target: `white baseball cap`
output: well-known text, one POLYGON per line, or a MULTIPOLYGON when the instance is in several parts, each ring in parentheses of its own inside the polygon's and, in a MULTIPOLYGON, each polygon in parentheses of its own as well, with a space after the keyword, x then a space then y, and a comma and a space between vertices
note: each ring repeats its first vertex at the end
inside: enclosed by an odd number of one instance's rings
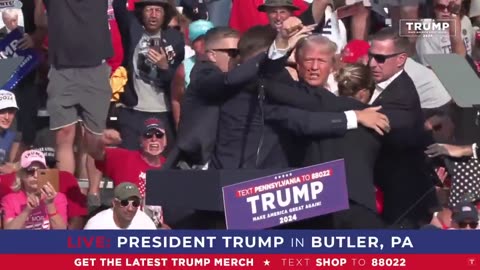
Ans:
POLYGON ((0 110, 2 110, 8 108, 14 108, 19 109, 17 105, 16 99, 14 93, 4 90, 0 90, 0 110))

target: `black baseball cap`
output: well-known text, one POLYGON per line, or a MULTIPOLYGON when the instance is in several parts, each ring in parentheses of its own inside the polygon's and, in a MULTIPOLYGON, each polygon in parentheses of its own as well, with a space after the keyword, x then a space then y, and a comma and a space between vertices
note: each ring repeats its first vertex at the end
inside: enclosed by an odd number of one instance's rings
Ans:
POLYGON ((56 158, 56 152, 54 148, 52 147, 40 147, 36 149, 40 151, 44 154, 46 161, 48 167, 55 167, 58 161, 56 158))
POLYGON ((479 216, 478 211, 474 203, 468 202, 462 202, 455 206, 453 209, 452 219, 457 223, 462 222, 469 221, 478 222, 479 220, 479 216))

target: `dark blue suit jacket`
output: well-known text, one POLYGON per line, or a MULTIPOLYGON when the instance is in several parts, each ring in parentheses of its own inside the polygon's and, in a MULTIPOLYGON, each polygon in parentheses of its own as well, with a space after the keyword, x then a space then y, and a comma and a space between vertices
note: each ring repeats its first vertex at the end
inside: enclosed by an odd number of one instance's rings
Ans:
POLYGON ((188 163, 195 164, 204 164, 211 160, 213 151, 216 143, 220 108, 224 102, 243 89, 242 87, 258 76, 258 68, 267 56, 262 53, 229 71, 225 73, 212 63, 204 61, 198 62, 194 65, 191 74, 191 81, 182 100, 181 113, 178 130, 177 145, 183 157, 188 158, 188 163))
POLYGON ((364 109, 368 106, 350 98, 336 96, 324 88, 312 87, 302 82, 294 82, 287 73, 280 77, 267 82, 267 96, 273 103, 284 104, 276 107, 265 117, 270 124, 280 126, 289 132, 293 132, 297 137, 295 141, 296 149, 292 148, 291 154, 297 155, 297 164, 292 165, 308 166, 338 159, 344 159, 346 164, 346 172, 349 195, 349 199, 376 212, 374 182, 374 166, 380 147, 380 142, 375 133, 362 127, 347 132, 347 122, 344 111, 364 109), (304 152, 302 158, 300 152, 302 147, 304 152))
POLYGON ((402 72, 399 76, 388 85, 371 105, 376 106, 381 105, 391 124, 391 132, 385 136, 375 172, 376 183, 384 193, 384 216, 388 222, 408 226, 416 226, 418 222, 429 222, 431 218, 430 211, 437 206, 436 194, 434 190, 434 182, 428 177, 428 166, 424 152, 427 145, 433 142, 432 138, 423 129, 424 118, 420 105, 419 97, 413 82, 406 72, 402 72))

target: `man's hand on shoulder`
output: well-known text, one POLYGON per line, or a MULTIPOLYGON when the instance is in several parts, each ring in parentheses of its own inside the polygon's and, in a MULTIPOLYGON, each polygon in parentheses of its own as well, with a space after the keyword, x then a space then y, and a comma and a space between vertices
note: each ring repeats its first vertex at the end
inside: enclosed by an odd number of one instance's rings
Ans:
POLYGON ((373 107, 369 108, 359 111, 355 111, 357 117, 358 123, 368 128, 375 130, 378 134, 382 136, 390 131, 390 126, 388 117, 382 113, 378 112, 381 108, 381 106, 373 107))

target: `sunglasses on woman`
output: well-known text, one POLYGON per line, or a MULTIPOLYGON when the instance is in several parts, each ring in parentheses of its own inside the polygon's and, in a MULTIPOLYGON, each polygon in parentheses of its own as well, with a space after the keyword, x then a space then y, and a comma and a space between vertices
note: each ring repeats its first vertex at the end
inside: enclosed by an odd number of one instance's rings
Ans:
POLYGON ((30 176, 32 176, 40 169, 42 168, 39 167, 31 167, 23 169, 26 174, 30 176))
POLYGON ((440 4, 440 3, 435 5, 435 9, 438 11, 443 12, 449 12, 453 14, 459 14, 460 10, 461 10, 461 6, 453 3, 452 2, 448 5, 440 4))
POLYGON ((440 4, 436 4, 435 7, 436 10, 441 11, 448 11, 448 5, 440 4))
POLYGON ((136 199, 130 200, 126 199, 128 200, 119 200, 121 208, 122 207, 126 207, 130 205, 131 203, 134 208, 138 208, 140 205, 140 199, 136 199))
POLYGON ((143 134, 143 137, 147 139, 149 139, 153 138, 154 135, 157 138, 163 138, 164 135, 165 134, 160 131, 156 130, 157 131, 149 131, 143 134))

